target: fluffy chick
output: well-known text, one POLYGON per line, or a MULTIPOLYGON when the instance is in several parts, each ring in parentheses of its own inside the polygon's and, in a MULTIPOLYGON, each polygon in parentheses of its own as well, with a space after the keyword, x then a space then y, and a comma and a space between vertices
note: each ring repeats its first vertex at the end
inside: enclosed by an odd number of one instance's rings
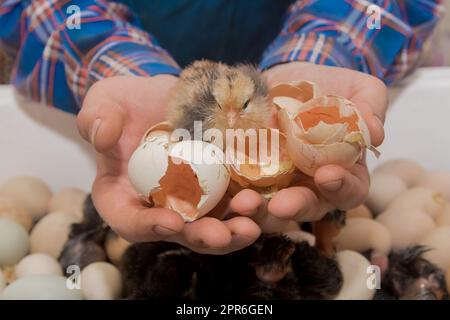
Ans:
POLYGON ((168 121, 176 128, 183 128, 189 130, 192 137, 194 133, 194 121, 202 121, 202 133, 208 129, 219 129, 225 138, 225 129, 242 129, 246 130, 250 128, 257 129, 269 127, 271 111, 267 98, 268 91, 266 83, 259 72, 252 66, 243 64, 232 66, 205 60, 195 62, 183 70, 178 84, 174 90, 169 104, 168 121))

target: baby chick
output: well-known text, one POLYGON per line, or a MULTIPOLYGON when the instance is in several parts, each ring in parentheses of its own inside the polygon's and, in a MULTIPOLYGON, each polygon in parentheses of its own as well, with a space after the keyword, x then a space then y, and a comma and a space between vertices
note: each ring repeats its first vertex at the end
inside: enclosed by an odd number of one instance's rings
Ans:
POLYGON ((169 106, 168 119, 174 128, 183 128, 189 130, 192 136, 194 132, 194 121, 202 121, 202 131, 213 128, 220 130, 225 138, 225 129, 242 129, 246 130, 250 128, 258 129, 268 127, 271 114, 271 110, 267 98, 268 88, 260 73, 252 66, 243 64, 235 66, 231 66, 206 60, 195 62, 182 71, 179 83, 174 90, 169 106))

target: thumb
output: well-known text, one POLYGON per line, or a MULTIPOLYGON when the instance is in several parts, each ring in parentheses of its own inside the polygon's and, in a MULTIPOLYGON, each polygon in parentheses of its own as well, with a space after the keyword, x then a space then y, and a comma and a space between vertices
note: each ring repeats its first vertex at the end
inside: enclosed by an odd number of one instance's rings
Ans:
POLYGON ((77 117, 77 126, 81 136, 86 140, 93 145, 97 152, 103 153, 109 150, 115 146, 122 135, 126 114, 117 101, 112 98, 101 86, 94 85, 88 92, 85 98, 81 109, 77 117))

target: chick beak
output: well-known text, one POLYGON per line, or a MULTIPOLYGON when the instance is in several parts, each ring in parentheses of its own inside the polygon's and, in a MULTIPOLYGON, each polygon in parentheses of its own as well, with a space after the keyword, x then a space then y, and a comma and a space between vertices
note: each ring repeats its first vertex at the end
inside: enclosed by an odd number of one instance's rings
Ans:
POLYGON ((227 112, 227 122, 229 127, 232 128, 234 127, 237 121, 238 117, 238 113, 235 109, 231 109, 231 110, 227 112))

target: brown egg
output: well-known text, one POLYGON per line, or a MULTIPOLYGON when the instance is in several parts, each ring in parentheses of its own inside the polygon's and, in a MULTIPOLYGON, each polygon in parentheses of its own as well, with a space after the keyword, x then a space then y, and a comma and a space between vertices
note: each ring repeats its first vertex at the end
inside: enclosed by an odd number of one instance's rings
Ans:
POLYGON ((444 271, 450 267, 450 227, 439 227, 433 230, 420 240, 420 244, 432 249, 424 253, 424 258, 435 264, 444 271))
POLYGON ((375 169, 373 173, 380 173, 399 177, 409 187, 413 186, 417 181, 418 179, 425 171, 421 165, 414 161, 407 159, 393 159, 384 162, 375 169))
POLYGON ((346 214, 346 218, 348 219, 357 218, 365 218, 372 219, 373 217, 372 213, 370 211, 366 205, 363 204, 355 208, 347 210, 346 214))
POLYGON ((0 195, 0 218, 5 218, 13 220, 23 226, 26 231, 29 232, 33 224, 33 220, 31 214, 30 214, 14 200, 5 196, 0 195))

